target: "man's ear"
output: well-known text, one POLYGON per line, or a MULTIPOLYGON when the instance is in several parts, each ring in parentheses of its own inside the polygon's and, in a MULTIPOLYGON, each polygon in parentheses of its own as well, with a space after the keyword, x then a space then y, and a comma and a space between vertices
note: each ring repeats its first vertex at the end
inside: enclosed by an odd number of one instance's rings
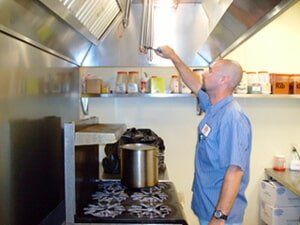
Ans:
POLYGON ((227 85, 230 81, 230 80, 229 76, 225 74, 226 75, 222 75, 219 80, 222 85, 227 85))

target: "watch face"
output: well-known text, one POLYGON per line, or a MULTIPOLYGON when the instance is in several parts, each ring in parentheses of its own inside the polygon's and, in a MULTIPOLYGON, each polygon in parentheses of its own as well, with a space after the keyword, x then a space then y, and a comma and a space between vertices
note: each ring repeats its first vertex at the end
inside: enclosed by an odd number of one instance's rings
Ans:
POLYGON ((221 218, 222 214, 223 215, 221 211, 217 210, 216 212, 215 210, 214 216, 217 218, 221 218))

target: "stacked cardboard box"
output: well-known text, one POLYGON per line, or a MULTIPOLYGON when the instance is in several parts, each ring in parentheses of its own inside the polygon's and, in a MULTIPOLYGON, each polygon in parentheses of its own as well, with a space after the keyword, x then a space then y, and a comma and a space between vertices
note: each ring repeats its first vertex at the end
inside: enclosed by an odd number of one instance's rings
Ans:
POLYGON ((260 217, 266 224, 271 225, 298 225, 300 217, 300 198, 280 184, 274 181, 269 181, 265 180, 261 182, 260 199, 261 199, 260 204, 260 217))

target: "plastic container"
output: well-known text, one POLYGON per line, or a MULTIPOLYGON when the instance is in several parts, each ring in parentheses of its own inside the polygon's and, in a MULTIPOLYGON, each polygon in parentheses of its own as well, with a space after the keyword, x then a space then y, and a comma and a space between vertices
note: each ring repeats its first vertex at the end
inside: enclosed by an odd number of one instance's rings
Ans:
POLYGON ((245 70, 244 72, 243 70, 243 73, 241 81, 237 87, 235 89, 235 93, 238 94, 247 94, 248 92, 248 75, 245 70))
POLYGON ((139 75, 138 71, 130 71, 128 75, 127 88, 127 93, 137 93, 138 91, 139 75))
POLYGON ((259 71, 258 74, 260 82, 262 89, 262 94, 271 94, 271 87, 270 76, 268 72, 266 71, 259 71))
POLYGON ((261 94, 262 92, 262 87, 258 74, 255 72, 247 72, 248 80, 248 93, 251 94, 261 94))
POLYGON ((285 171, 286 169, 286 159, 284 155, 276 155, 275 154, 274 159, 273 169, 277 171, 285 171))
POLYGON ((118 71, 117 74, 116 84, 115 88, 115 92, 118 93, 126 93, 127 79, 127 72, 125 71, 118 71))
POLYGON ((165 78, 156 76, 152 76, 150 80, 150 87, 151 93, 155 93, 153 94, 160 93, 166 93, 165 78))
POLYGON ((179 76, 177 75, 172 75, 170 83, 170 87, 171 93, 179 93, 179 76))
POLYGON ((271 74, 272 94, 289 94, 290 92, 290 80, 291 75, 287 74, 271 74))

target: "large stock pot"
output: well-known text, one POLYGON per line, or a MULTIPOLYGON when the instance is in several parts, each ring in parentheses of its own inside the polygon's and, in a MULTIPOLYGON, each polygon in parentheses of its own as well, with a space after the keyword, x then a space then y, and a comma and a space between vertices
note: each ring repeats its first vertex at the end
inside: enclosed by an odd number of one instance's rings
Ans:
POLYGON ((144 187, 155 186, 158 182, 158 150, 156 147, 144 144, 138 143, 128 144, 121 146, 120 158, 121 162, 121 180, 123 184, 130 188, 140 188, 144 187))

